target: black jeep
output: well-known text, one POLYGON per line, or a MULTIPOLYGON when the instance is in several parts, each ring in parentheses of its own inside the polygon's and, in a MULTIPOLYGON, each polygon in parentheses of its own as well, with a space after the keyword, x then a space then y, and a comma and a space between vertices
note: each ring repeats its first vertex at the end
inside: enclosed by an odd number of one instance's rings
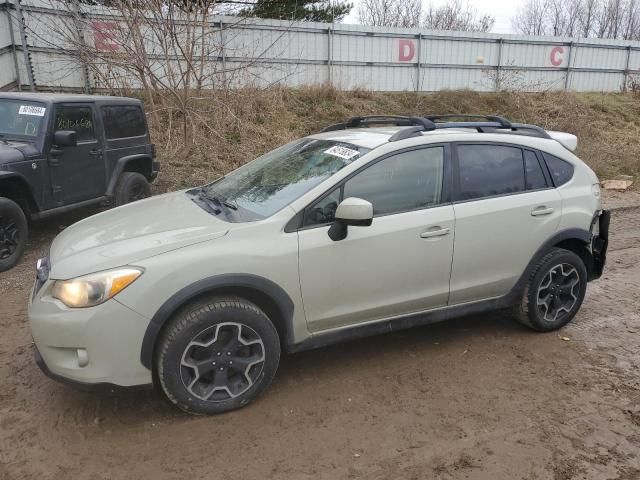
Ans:
POLYGON ((0 272, 13 267, 18 261, 25 248, 28 235, 28 220, 34 221, 76 208, 108 201, 120 205, 150 196, 150 184, 159 172, 159 163, 155 161, 155 148, 151 142, 141 101, 135 99, 103 96, 19 93, 0 93, 0 272))

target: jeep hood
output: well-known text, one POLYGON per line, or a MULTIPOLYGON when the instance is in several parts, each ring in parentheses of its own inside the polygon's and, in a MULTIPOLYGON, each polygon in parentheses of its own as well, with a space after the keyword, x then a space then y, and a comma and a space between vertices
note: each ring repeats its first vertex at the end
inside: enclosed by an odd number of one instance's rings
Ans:
POLYGON ((11 141, 7 144, 0 138, 0 165, 23 161, 25 160, 26 156, 23 151, 25 148, 30 149, 28 144, 19 143, 11 141))
POLYGON ((230 224, 208 213, 195 204, 184 190, 147 199, 106 211, 83 220, 67 228, 54 239, 50 249, 51 279, 68 279, 95 272, 130 264, 140 260, 223 236, 227 233, 230 224))

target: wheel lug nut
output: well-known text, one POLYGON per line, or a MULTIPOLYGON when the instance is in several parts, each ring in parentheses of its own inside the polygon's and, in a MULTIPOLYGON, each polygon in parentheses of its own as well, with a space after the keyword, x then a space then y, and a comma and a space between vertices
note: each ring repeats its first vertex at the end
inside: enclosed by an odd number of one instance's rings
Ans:
POLYGON ((230 356, 231 354, 231 352, 226 352, 228 353, 226 354, 230 356))
POLYGON ((224 369, 224 367, 220 367, 220 371, 223 371, 224 369))
POLYGON ((217 356, 220 356, 221 354, 221 352, 219 352, 218 351, 217 356))

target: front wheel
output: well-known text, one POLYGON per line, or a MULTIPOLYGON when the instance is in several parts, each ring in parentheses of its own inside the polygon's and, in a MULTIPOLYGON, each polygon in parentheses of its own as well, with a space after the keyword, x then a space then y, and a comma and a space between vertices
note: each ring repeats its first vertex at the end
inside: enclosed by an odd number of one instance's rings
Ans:
POLYGON ((0 272, 8 270, 16 265, 20 259, 26 246, 28 234, 28 225, 26 217, 20 206, 15 202, 7 198, 0 198, 0 272))
POLYGON ((240 297, 210 297, 189 306, 178 313, 162 334, 157 349, 156 365, 159 382, 167 398, 176 406, 186 412, 196 414, 218 414, 245 406, 269 386, 277 370, 280 356, 280 344, 277 331, 267 316, 254 304, 240 297))
POLYGON ((573 252, 559 248, 554 248, 539 261, 533 271, 520 304, 516 310, 516 316, 521 323, 537 331, 550 331, 558 329, 570 322, 577 313, 583 301, 586 292, 587 280, 587 270, 581 258, 573 252))

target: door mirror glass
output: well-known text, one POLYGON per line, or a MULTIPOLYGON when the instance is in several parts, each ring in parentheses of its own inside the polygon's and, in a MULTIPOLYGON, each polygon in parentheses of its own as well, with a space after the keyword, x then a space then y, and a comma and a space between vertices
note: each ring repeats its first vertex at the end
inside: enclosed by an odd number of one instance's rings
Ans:
POLYGON ((371 226, 373 218, 373 205, 369 202, 360 198, 350 197, 344 200, 339 204, 335 213, 335 220, 328 232, 329 237, 334 241, 338 241, 347 237, 347 226, 371 226))
POLYGON ((71 147, 77 145, 77 135, 75 131, 71 130, 59 130, 54 132, 54 145, 61 147, 71 147))

